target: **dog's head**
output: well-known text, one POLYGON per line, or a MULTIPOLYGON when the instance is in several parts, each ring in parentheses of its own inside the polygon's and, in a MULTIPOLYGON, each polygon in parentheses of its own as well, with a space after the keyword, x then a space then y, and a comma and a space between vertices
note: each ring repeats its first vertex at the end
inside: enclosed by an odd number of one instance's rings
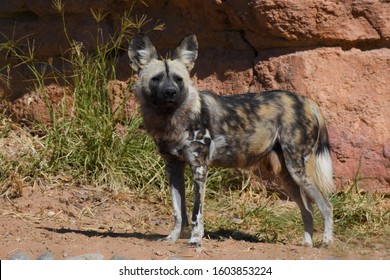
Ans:
POLYGON ((189 92, 188 88, 191 84, 189 72, 193 67, 198 54, 198 44, 195 35, 190 35, 184 38, 179 44, 174 53, 172 59, 159 59, 157 53, 156 49, 147 36, 139 34, 133 37, 128 50, 128 54, 131 61, 131 66, 139 75, 139 79, 135 87, 136 96, 140 103, 149 106, 153 106, 155 110, 162 112, 168 112, 173 111, 177 108, 187 99, 189 92))

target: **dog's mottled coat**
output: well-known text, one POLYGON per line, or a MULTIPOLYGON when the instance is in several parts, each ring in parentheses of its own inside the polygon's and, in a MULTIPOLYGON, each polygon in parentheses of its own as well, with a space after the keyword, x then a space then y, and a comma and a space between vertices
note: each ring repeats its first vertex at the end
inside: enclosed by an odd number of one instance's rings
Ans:
POLYGON ((129 48, 129 55, 133 68, 139 73, 139 78, 134 88, 137 101, 139 102, 146 130, 154 140, 159 152, 165 160, 167 173, 169 178, 175 222, 174 228, 165 239, 169 241, 176 241, 188 223, 185 204, 185 191, 184 174, 186 162, 190 166, 193 177, 194 191, 194 205, 190 243, 200 245, 204 234, 203 211, 206 179, 209 166, 237 167, 243 168, 258 164, 264 159, 268 161, 275 173, 279 173, 284 180, 284 186, 290 196, 299 205, 304 225, 303 244, 312 246, 313 220, 312 201, 317 204, 322 214, 324 222, 324 230, 323 243, 328 244, 333 240, 333 229, 332 206, 326 195, 333 191, 332 168, 327 131, 323 117, 317 104, 310 99, 291 92, 277 90, 260 93, 251 93, 229 96, 219 96, 207 91, 198 91, 193 87, 189 73, 193 66, 198 54, 198 44, 195 36, 191 35, 184 38, 175 51, 174 59, 158 59, 156 49, 146 36, 139 34, 134 37, 129 48))

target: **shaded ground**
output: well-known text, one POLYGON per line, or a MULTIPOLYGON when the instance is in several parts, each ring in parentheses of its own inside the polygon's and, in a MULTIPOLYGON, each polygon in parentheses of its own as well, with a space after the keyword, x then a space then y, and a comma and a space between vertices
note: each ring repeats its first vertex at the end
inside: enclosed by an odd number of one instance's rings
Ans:
POLYGON ((103 255, 105 259, 110 259, 114 256, 129 259, 231 259, 390 259, 390 247, 386 241, 374 241, 369 244, 350 243, 345 245, 336 240, 335 245, 329 248, 308 248, 292 244, 287 245, 266 243, 250 242, 243 240, 235 240, 226 233, 222 236, 216 233, 209 233, 204 239, 204 244, 202 248, 196 248, 190 247, 186 244, 187 240, 183 239, 174 244, 161 242, 157 240, 168 232, 171 225, 170 209, 158 201, 150 201, 127 194, 122 194, 115 197, 109 197, 105 191, 88 188, 71 189, 66 187, 65 181, 63 186, 56 186, 43 190, 38 187, 25 187, 21 197, 11 200, 2 197, 0 204, 0 259, 6 259, 18 252, 25 252, 34 259, 46 252, 54 253, 56 259, 63 259, 74 256, 89 253, 98 253, 103 255))

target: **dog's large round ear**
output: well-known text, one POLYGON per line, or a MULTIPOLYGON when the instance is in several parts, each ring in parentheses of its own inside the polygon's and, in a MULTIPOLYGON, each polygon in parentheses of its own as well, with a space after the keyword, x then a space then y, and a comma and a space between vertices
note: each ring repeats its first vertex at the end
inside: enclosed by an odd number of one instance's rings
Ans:
POLYGON ((138 72, 153 59, 157 59, 158 57, 156 49, 150 40, 146 35, 140 33, 135 35, 134 36, 131 41, 128 50, 128 55, 130 59, 132 68, 138 72))
POLYGON ((189 72, 194 66, 194 63, 197 57, 198 53, 198 44, 196 36, 195 37, 194 33, 183 38, 181 42, 179 44, 175 51, 174 58, 179 60, 185 65, 189 72))

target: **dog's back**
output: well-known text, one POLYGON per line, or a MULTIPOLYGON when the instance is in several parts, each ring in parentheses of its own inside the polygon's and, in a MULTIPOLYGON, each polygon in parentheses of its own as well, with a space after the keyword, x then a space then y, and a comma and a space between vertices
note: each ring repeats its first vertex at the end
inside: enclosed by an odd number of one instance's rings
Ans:
POLYGON ((315 150, 323 151, 323 154, 329 151, 329 145, 326 127, 318 105, 311 99, 291 92, 278 90, 259 93, 252 93, 229 96, 220 96, 205 91, 201 92, 200 97, 202 101, 202 117, 213 138, 216 147, 210 161, 215 165, 227 167, 246 167, 258 163, 261 158, 270 152, 277 143, 298 157, 306 158, 315 150))

